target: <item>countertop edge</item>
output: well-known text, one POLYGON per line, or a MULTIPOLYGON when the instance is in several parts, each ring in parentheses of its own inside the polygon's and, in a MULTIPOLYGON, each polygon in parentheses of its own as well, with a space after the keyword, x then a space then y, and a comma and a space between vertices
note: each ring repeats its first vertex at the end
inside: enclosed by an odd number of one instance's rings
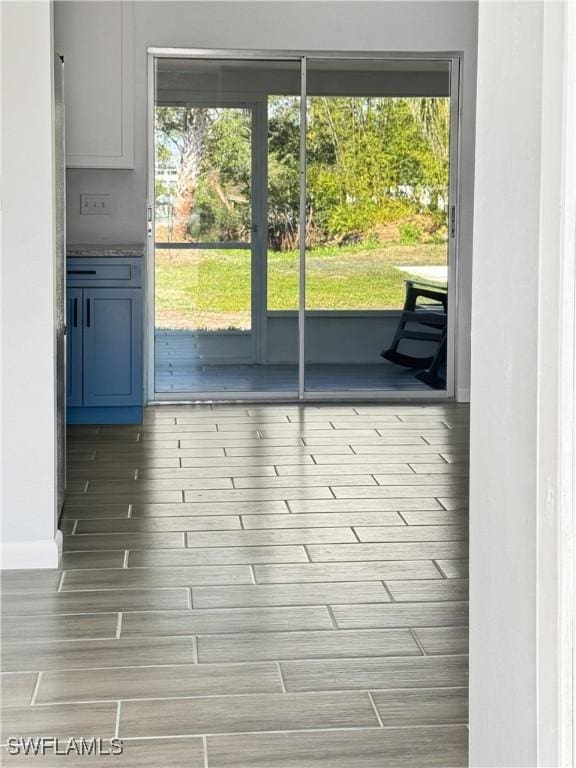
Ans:
POLYGON ((66 258, 143 258, 145 254, 145 245, 129 244, 124 245, 120 244, 85 244, 79 244, 77 245, 68 245, 66 249, 66 258))

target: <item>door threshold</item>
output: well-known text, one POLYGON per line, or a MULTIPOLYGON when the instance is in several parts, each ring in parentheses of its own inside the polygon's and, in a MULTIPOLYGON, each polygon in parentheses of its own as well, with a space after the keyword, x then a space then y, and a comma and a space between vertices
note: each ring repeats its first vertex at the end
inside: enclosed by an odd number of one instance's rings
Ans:
POLYGON ((157 393, 155 398, 148 401, 147 405, 171 405, 237 403, 259 403, 284 402, 294 404, 298 404, 330 402, 378 402, 382 403, 391 402, 428 402, 432 401, 455 402, 455 396, 445 391, 431 390, 427 392, 422 390, 406 391, 376 390, 370 392, 362 391, 332 392, 308 392, 300 399, 297 392, 292 393, 264 392, 245 393, 240 392, 220 393, 211 392, 203 393, 182 393, 177 397, 172 393, 157 393))

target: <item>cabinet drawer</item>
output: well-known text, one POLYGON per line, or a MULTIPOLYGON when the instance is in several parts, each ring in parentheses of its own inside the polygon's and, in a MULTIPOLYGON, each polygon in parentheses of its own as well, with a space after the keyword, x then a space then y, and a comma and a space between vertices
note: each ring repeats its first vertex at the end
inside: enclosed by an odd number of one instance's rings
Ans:
POLYGON ((67 285, 73 287, 142 287, 142 259, 102 258, 67 258, 66 277, 67 285))

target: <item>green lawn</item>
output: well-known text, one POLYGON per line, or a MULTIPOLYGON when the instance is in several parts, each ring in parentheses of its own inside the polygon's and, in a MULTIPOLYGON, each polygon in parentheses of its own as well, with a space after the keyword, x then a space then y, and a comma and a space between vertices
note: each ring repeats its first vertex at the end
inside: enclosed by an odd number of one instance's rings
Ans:
MULTIPOLYGON (((198 250, 178 251, 156 250, 156 328, 199 329, 250 328, 250 250, 198 250)), ((433 244, 360 246, 319 248, 307 253, 307 308, 313 310, 395 309, 402 306, 404 297, 404 282, 408 275, 396 266, 421 266, 446 264, 446 246, 433 244)), ((298 303, 298 252, 268 252, 268 309, 273 310, 296 310, 298 303)))

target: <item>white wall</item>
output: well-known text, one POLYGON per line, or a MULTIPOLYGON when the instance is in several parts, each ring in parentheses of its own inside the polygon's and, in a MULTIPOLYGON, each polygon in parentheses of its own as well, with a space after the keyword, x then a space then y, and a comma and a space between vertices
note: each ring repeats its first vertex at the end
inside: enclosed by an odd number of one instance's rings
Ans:
POLYGON ((472 247, 477 4, 471 0, 459 2, 420 2, 383 0, 379 2, 242 2, 135 2, 135 171, 73 170, 68 171, 68 239, 70 243, 103 242, 144 242, 146 230, 146 125, 147 85, 146 50, 148 46, 286 50, 351 50, 429 52, 463 52, 461 221, 460 238, 457 390, 462 398, 467 399, 469 386, 470 294, 472 247), (114 211, 110 217, 79 216, 79 196, 81 192, 111 193, 114 211))
MULTIPOLYGON (((569 72, 564 52, 565 41, 564 4, 541 2, 481 2, 479 15, 476 170, 472 327, 470 545, 471 610, 470 677, 470 765, 497 767, 574 765, 560 755, 561 682, 566 692, 571 682, 562 678, 559 636, 563 563, 558 562, 564 536, 573 536, 573 510, 563 510, 565 493, 559 455, 564 433, 573 435, 573 425, 562 409, 560 369, 564 336, 573 333, 564 321, 574 322, 574 273, 575 168, 566 164, 567 148, 573 144, 575 119, 567 131, 565 78, 569 72), (566 214, 571 222, 572 253, 563 254, 562 235, 566 214), (570 210, 563 210, 564 174, 572 176, 570 210), (561 534, 563 514, 571 523, 561 534), (562 275, 563 258, 569 267, 562 275)), ((572 60, 572 89, 576 79, 572 60)))
POLYGON ((1 23, 2 221, 1 290, 0 295, 2 361, 0 369, 0 427, 2 456, 0 486, 3 567, 55 567, 59 559, 56 540, 55 401, 53 173, 51 5, 47 0, 33 2, 4 2, 1 6, 1 23))

